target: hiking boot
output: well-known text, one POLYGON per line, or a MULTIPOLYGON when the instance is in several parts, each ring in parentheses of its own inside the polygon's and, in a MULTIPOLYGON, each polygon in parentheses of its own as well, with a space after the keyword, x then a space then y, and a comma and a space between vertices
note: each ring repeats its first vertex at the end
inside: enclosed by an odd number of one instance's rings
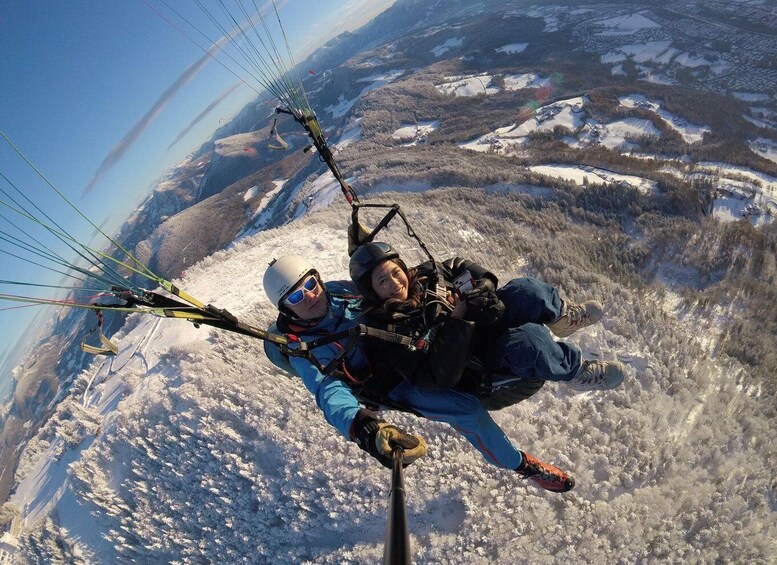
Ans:
POLYGON ((542 461, 529 454, 521 451, 523 458, 522 463, 516 470, 519 474, 535 483, 539 486, 547 490, 554 492, 565 492, 571 490, 575 484, 575 479, 558 468, 542 461))
POLYGON ((620 385, 624 378, 624 365, 617 361, 583 361, 581 368, 576 376, 566 383, 572 388, 579 391, 604 390, 614 389, 620 385))
POLYGON ((547 326, 557 337, 567 337, 578 330, 598 322, 603 317, 603 312, 602 305, 596 301, 588 301, 581 304, 571 304, 566 301, 563 301, 561 316, 554 322, 547 326))

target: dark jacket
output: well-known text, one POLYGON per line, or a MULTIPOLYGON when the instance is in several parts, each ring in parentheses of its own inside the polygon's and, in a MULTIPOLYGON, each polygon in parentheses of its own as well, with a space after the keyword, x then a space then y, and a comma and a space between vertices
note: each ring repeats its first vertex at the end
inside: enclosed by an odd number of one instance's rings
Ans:
POLYGON ((385 341, 367 340, 366 351, 374 373, 403 379, 418 387, 439 389, 456 388, 473 392, 483 368, 473 363, 473 354, 483 350, 483 343, 491 333, 490 329, 498 326, 505 307, 493 293, 499 281, 495 275, 474 262, 456 257, 439 264, 436 277, 430 261, 418 266, 415 280, 419 290, 426 294, 421 306, 410 308, 403 304, 392 310, 375 309, 367 312, 368 323, 411 337, 417 344, 415 349, 385 341), (454 291, 453 281, 468 270, 473 280, 464 320, 450 317, 451 308, 446 299, 446 293, 454 291))

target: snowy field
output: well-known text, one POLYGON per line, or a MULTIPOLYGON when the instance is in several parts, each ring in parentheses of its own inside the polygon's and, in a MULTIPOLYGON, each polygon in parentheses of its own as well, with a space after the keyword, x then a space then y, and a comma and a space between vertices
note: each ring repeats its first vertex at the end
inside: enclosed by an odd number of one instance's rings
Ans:
POLYGON ((376 89, 395 81, 406 72, 400 69, 397 69, 363 78, 357 80, 357 82, 368 82, 370 84, 362 89, 358 95, 351 99, 347 99, 341 94, 336 105, 331 105, 324 108, 325 111, 331 114, 333 118, 337 118, 345 116, 353 107, 360 98, 368 92, 376 89))
POLYGON ((606 28, 605 31, 598 32, 597 35, 603 36, 622 35, 632 35, 641 30, 660 27, 660 25, 642 14, 631 14, 629 15, 621 16, 598 21, 596 25, 606 28))
MULTIPOLYGON (((471 141, 460 143, 460 147, 476 151, 506 154, 528 143, 528 137, 534 132, 553 132, 557 126, 565 128, 572 134, 563 140, 572 147, 584 147, 594 144, 600 144, 610 149, 630 149, 630 139, 637 139, 643 136, 660 137, 660 131, 648 120, 636 118, 627 118, 607 123, 599 123, 592 119, 588 119, 584 110, 585 97, 577 97, 547 104, 537 109, 532 117, 519 124, 513 124, 497 129, 471 141)), ((686 124, 683 133, 689 136, 696 134, 696 129, 686 124)), ((664 119, 674 118, 674 124, 682 124, 681 120, 664 112, 660 115, 664 119)))
POLYGON ((585 184, 614 183, 618 183, 623 182, 639 190, 644 193, 650 192, 656 188, 656 182, 651 180, 631 175, 626 175, 588 166, 548 165, 528 166, 529 171, 553 178, 559 178, 563 180, 570 181, 581 186, 585 184))
POLYGON ((757 102, 774 101, 774 97, 770 96, 766 94, 747 92, 733 92, 732 95, 741 100, 751 102, 757 102))
MULTIPOLYGON (((626 118, 607 123, 599 123, 585 116, 586 97, 578 97, 549 103, 537 109, 532 117, 519 124, 514 123, 497 129, 471 141, 460 143, 461 148, 481 152, 508 154, 516 152, 529 143, 529 136, 535 132, 552 132, 558 125, 572 132, 564 140, 570 147, 583 148, 595 144, 627 152, 636 146, 631 142, 644 136, 658 138, 662 134, 649 119, 626 118)), ((747 217, 755 226, 772 220, 775 216, 765 214, 777 207, 777 179, 760 172, 723 163, 698 163, 688 172, 679 170, 668 162, 667 171, 680 177, 703 175, 719 187, 739 187, 744 193, 755 191, 758 201, 740 202, 722 195, 716 201, 715 215, 726 222, 747 217)), ((531 171, 555 178, 560 178, 577 184, 607 182, 625 182, 645 193, 655 189, 655 182, 630 175, 622 175, 588 167, 564 165, 530 166, 531 171)), ((710 130, 708 126, 693 124, 683 118, 665 110, 657 103, 640 94, 633 94, 619 98, 620 105, 630 108, 640 108, 650 111, 682 136, 687 143, 699 143, 710 130)), ((750 143, 751 150, 771 160, 777 157, 777 144, 768 139, 760 138, 750 143)), ((453 79, 448 85, 462 84, 461 77, 449 77, 453 79)), ((636 157, 651 158, 656 157, 632 154, 636 157)), ((531 75, 524 75, 524 80, 529 80, 531 75)))
POLYGON ((724 222, 740 221, 744 218, 748 219, 754 226, 760 226, 772 222, 777 216, 777 201, 772 205, 765 204, 755 207, 752 200, 743 201, 742 199, 724 196, 716 198, 714 204, 713 217, 724 222), (771 215, 766 214, 768 208, 771 215), (753 211, 757 209, 757 213, 753 211))
POLYGON ((662 133, 648 120, 636 118, 625 118, 604 124, 598 124, 593 120, 588 120, 587 124, 589 128, 587 132, 582 132, 578 137, 570 140, 569 145, 583 147, 595 141, 609 149, 626 149, 630 139, 638 139, 643 136, 659 138, 662 133))
POLYGON ((708 126, 698 125, 689 123, 684 119, 673 114, 663 109, 658 103, 650 101, 647 97, 637 94, 633 94, 619 99, 620 104, 625 107, 632 108, 639 107, 653 112, 663 120, 668 125, 680 134, 686 143, 696 143, 702 141, 704 134, 712 131, 708 126))
POLYGON ((743 114, 744 119, 760 128, 772 130, 777 130, 777 121, 756 118, 751 116, 747 114, 743 114))
POLYGON ((585 117, 582 108, 584 101, 583 96, 570 99, 557 101, 537 109, 532 117, 520 124, 512 124, 493 131, 472 141, 458 144, 463 148, 483 152, 507 153, 511 149, 521 146, 528 141, 527 136, 534 132, 540 132, 553 131, 556 126, 561 126, 575 132, 583 126, 585 117))
POLYGON ((402 146, 411 146, 426 143, 429 133, 439 130, 440 124, 440 120, 433 120, 435 121, 421 122, 414 124, 400 127, 392 133, 392 139, 402 142, 402 146))
MULTIPOLYGON (((41 527, 65 540, 78 564, 135 561, 147 563, 367 563, 381 560, 389 473, 324 423, 306 390, 267 363, 259 341, 174 320, 134 317, 115 336, 121 351, 114 359, 97 359, 82 375, 54 418, 54 438, 33 460, 24 462, 24 476, 12 499, 26 528, 41 527), (57 516, 57 526, 44 524, 46 515, 57 516)), ((590 556, 607 554, 613 562, 631 562, 660 550, 675 555, 701 555, 700 562, 716 561, 720 543, 726 543, 726 558, 746 555, 745 545, 764 544, 777 525, 764 503, 762 441, 749 436, 739 417, 752 414, 758 398, 746 385, 742 369, 716 358, 706 322, 672 306, 673 295, 643 297, 604 279, 589 282, 587 291, 607 302, 606 320, 569 338, 592 357, 620 359, 628 363, 626 383, 614 392, 576 394, 560 385, 549 384, 534 399, 493 414, 510 438, 531 452, 572 470, 579 482, 572 492, 559 497, 530 486, 510 472, 489 465, 458 435, 446 426, 395 413, 385 414, 390 421, 427 437, 430 455, 406 470, 409 525, 415 563, 459 562, 480 565, 520 562, 527 554, 547 556, 541 562, 590 562, 590 556), (701 544, 686 536, 686 518, 711 513, 705 521, 715 530, 715 542, 701 544), (709 438, 727 438, 725 463, 715 460, 719 453, 709 438), (657 549, 651 541, 658 532, 675 540, 670 548, 657 549), (653 320, 650 306, 666 300, 665 313, 653 320), (564 536, 547 538, 555 529, 564 529, 564 536), (745 467, 751 488, 742 487, 745 467), (725 407, 740 407, 724 418, 725 407), (619 524, 630 524, 627 538, 619 524)), ((243 240, 189 269, 180 286, 203 301, 226 308, 248 323, 266 328, 273 316, 263 295, 260 272, 283 249, 311 257, 328 279, 346 277, 345 230, 348 215, 334 208, 243 240)), ((494 269, 503 281, 520 274, 524 259, 504 260, 514 252, 479 232, 471 220, 416 199, 406 210, 437 256, 467 255, 494 269)), ((659 276, 675 289, 696 280, 695 273, 667 265, 659 276)), ((391 240, 414 262, 422 257, 399 232, 391 240)), ((495 186, 493 212, 508 209, 510 196, 495 186)), ((515 236, 531 236, 518 223, 515 236)), ((503 187, 520 197, 521 187, 503 187)))
POLYGON ((527 43, 514 43, 512 44, 505 45, 496 49, 496 52, 501 53, 510 54, 514 54, 521 53, 526 50, 529 44, 527 43))
MULTIPOLYGON (((490 95, 498 93, 501 89, 491 82, 495 75, 484 73, 476 75, 465 75, 445 77, 445 82, 434 86, 443 94, 466 97, 482 95, 490 95)), ((551 82, 549 78, 543 78, 533 73, 520 73, 509 75, 502 75, 504 82, 504 90, 511 91, 525 89, 546 88, 550 86, 551 82)))
POLYGON ((757 154, 773 162, 777 163, 777 142, 770 139, 762 138, 758 138, 753 141, 749 142, 749 147, 757 154))
POLYGON ((735 183, 743 180, 750 181, 751 185, 766 198, 773 199, 777 198, 777 178, 767 174, 747 168, 725 163, 711 162, 700 162, 694 165, 694 171, 699 171, 713 174, 722 181, 735 183))
MULTIPOLYGON (((637 64, 642 80, 664 84, 673 84, 676 82, 667 76, 664 71, 671 65, 677 65, 688 68, 709 67, 710 71, 716 74, 721 74, 727 70, 729 64, 723 60, 711 61, 701 56, 688 53, 672 46, 672 40, 656 40, 630 44, 621 46, 610 52, 600 55, 600 61, 604 64, 616 64, 612 69, 612 74, 622 74, 622 68, 619 64, 628 59, 637 64)), ((641 16, 625 20, 626 24, 617 30, 608 30, 597 35, 630 35, 638 31, 656 26, 658 24, 642 26, 645 22, 655 23, 641 16)))
MULTIPOLYGON (((257 228, 263 227, 269 219, 268 206, 275 196, 281 191, 288 179, 277 179, 273 181, 274 188, 265 194, 260 203, 254 212, 251 222, 257 228)), ((245 200, 249 199, 249 193, 259 187, 254 187, 247 192, 245 196, 245 200)))
POLYGON ((479 75, 468 75, 445 77, 445 82, 435 86, 442 94, 469 97, 485 94, 485 95, 498 93, 500 89, 491 83, 492 75, 488 74, 481 74, 479 75))
POLYGON ((443 43, 439 45, 432 49, 432 53, 433 53, 435 57, 440 57, 452 49, 457 48, 462 46, 465 38, 450 38, 443 43))
POLYGON ((337 141, 335 147, 338 152, 362 139, 362 129, 360 124, 361 118, 350 119, 347 125, 343 129, 343 133, 337 141))

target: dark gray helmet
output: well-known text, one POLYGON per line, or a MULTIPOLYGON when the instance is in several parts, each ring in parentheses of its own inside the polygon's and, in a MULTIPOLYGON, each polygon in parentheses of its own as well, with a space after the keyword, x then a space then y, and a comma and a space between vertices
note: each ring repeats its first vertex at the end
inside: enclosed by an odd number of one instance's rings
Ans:
POLYGON ((349 273, 352 280, 360 289, 365 285, 364 281, 365 277, 369 275, 375 267, 385 260, 398 259, 399 255, 389 243, 379 242, 371 242, 362 245, 354 252, 350 259, 349 268, 349 273))

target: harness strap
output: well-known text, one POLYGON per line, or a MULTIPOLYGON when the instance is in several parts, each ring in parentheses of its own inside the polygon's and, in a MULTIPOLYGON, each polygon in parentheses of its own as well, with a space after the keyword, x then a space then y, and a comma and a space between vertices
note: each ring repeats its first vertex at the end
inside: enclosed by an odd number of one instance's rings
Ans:
POLYGON ((361 244, 371 242, 380 231, 385 228, 396 215, 400 216, 407 230, 407 235, 415 240, 424 252, 431 262, 433 272, 437 274, 437 264, 434 258, 429 251, 426 245, 415 232, 398 204, 361 203, 357 200, 354 202, 350 202, 352 207, 352 223, 357 226, 359 225, 358 218, 358 213, 361 208, 389 208, 390 210, 365 239, 359 242, 361 244))
POLYGON ((88 332, 80 341, 80 349, 84 352, 89 354, 113 356, 119 353, 117 345, 112 342, 104 335, 102 330, 103 320, 102 310, 96 310, 97 320, 97 326, 88 332), (85 342, 93 333, 97 332, 102 347, 93 346, 85 342))

